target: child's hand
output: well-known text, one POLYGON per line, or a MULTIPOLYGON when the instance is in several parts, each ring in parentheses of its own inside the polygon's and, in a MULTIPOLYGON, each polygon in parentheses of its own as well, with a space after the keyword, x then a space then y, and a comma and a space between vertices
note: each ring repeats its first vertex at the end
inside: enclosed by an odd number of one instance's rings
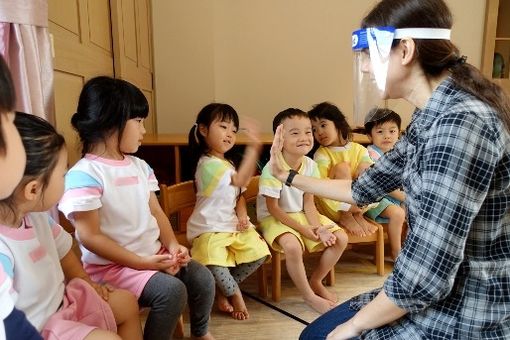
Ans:
POLYGON ((330 226, 326 226, 322 225, 318 227, 316 231, 319 238, 324 245, 328 247, 333 246, 336 242, 337 238, 336 237, 328 228, 330 226))
POLYGON ((161 271, 165 271, 169 268, 177 264, 177 258, 172 254, 165 254, 163 255, 155 255, 143 257, 141 259, 141 263, 138 269, 145 269, 161 271))
POLYGON ((259 125, 257 121, 249 117, 243 117, 242 121, 242 125, 239 130, 244 132, 247 136, 251 142, 248 144, 256 145, 260 145, 262 144, 260 138, 260 130, 259 125))
POLYGON ((184 267, 190 262, 191 258, 189 255, 189 253, 188 249, 184 246, 180 244, 176 243, 177 244, 173 244, 168 247, 169 253, 174 256, 177 262, 176 264, 179 268, 184 267))
POLYGON ((247 230, 250 226, 249 220, 247 216, 243 216, 238 218, 237 230, 242 232, 247 230))
POLYGON ((310 226, 311 225, 307 225, 303 226, 301 231, 300 232, 303 237, 316 241, 320 240, 319 239, 317 232, 318 227, 310 226))
POLYGON ((88 281, 89 284, 95 289, 98 294, 103 300, 108 301, 109 295, 110 292, 114 291, 114 288, 108 284, 100 284, 92 281, 88 281))

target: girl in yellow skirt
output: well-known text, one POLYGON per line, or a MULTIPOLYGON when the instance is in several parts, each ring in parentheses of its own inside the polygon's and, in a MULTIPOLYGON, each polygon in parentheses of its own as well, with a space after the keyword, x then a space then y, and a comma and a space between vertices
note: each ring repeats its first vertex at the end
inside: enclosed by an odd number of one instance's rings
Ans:
POLYGON ((247 212, 246 202, 242 195, 243 189, 249 182, 254 172, 261 147, 257 129, 254 125, 244 129, 251 141, 244 153, 244 157, 237 171, 229 154, 235 143, 239 127, 238 113, 228 104, 213 103, 206 106, 199 112, 196 122, 190 131, 189 140, 192 155, 199 155, 195 173, 197 201, 193 212, 188 221, 187 228, 187 239, 192 244, 191 253, 193 258, 209 268, 215 278, 218 289, 217 302, 220 310, 231 314, 234 319, 241 320, 247 319, 249 315, 238 284, 256 270, 265 260, 270 253, 267 244, 256 231, 254 225, 250 223, 247 212))

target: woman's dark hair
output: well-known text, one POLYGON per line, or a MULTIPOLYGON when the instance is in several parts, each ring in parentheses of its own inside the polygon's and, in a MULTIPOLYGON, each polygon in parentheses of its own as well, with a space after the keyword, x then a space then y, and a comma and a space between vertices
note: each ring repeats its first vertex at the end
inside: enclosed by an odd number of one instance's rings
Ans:
MULTIPOLYGON (((190 148, 190 152, 193 158, 191 162, 194 175, 196 167, 201 156, 207 154, 209 151, 209 147, 204 137, 199 133, 199 127, 202 126, 209 128, 212 123, 217 120, 227 122, 233 122, 234 126, 239 130, 239 118, 237 113, 233 107, 227 104, 221 103, 210 103, 201 109, 197 116, 195 124, 192 127, 189 132, 188 139, 188 144, 190 148)), ((225 154, 225 158, 235 163, 234 156, 230 153, 225 154)))
POLYGON ((275 133, 278 126, 286 119, 294 117, 299 117, 308 118, 308 114, 303 111, 297 108, 289 108, 280 112, 274 117, 273 122, 273 133, 275 133))
MULTIPOLYGON (((1 54, 0 55, 0 114, 2 114, 13 111, 15 102, 15 92, 10 72, 1 54)), ((0 123, 0 155, 3 155, 5 152, 5 142, 2 131, 1 120, 0 123)))
POLYGON ((25 151, 27 159, 23 177, 11 196, 0 201, 0 207, 8 209, 16 215, 18 212, 16 208, 15 199, 16 194, 29 182, 35 179, 39 179, 43 185, 43 189, 46 187, 59 158, 59 153, 65 146, 65 141, 63 136, 58 133, 52 125, 45 120, 34 115, 20 112, 16 112, 14 123, 20 134, 25 151))
POLYGON ((146 98, 140 90, 134 85, 122 79, 116 79, 105 76, 100 76, 91 79, 85 84, 80 94, 77 110, 73 115, 71 119, 71 123, 78 133, 82 144, 82 156, 90 151, 93 145, 100 142, 104 142, 109 135, 118 131, 119 145, 127 120, 135 118, 145 118, 148 116, 149 106, 146 98))
POLYGON ((308 113, 309 118, 312 120, 317 120, 324 119, 329 120, 333 122, 337 130, 341 135, 343 139, 347 141, 352 139, 352 131, 350 125, 349 125, 345 116, 337 106, 328 102, 323 102, 313 106, 313 107, 308 113))
MULTIPOLYGON (((417 59, 426 74, 433 76, 439 75, 445 70, 449 70, 455 85, 471 94, 494 108, 499 114, 506 128, 510 131, 510 99, 502 88, 488 79, 475 67, 465 62, 465 58, 461 57, 458 49, 450 40, 430 39, 414 39, 416 46, 416 53, 417 59)), ((451 28, 453 23, 451 12, 443 0, 381 0, 362 21, 362 28, 381 26, 392 26, 396 28, 451 28)))
POLYGON ((365 134, 370 135, 373 128, 377 126, 381 125, 387 122, 393 122, 397 125, 399 132, 401 129, 401 117, 394 111, 390 109, 382 108, 374 108, 366 115, 374 117, 374 119, 369 121, 364 124, 365 134))

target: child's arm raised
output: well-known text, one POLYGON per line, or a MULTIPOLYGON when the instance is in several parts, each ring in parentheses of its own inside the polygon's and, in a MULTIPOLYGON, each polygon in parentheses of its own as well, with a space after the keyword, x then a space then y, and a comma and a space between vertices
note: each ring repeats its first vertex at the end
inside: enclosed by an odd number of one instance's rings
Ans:
POLYGON ((236 204, 235 210, 238 221, 237 230, 242 231, 246 230, 248 229, 250 224, 249 223, 247 211, 246 200, 243 194, 241 194, 236 204))
POLYGON ((265 196, 266 202, 267 207, 270 214, 282 223, 295 230, 305 237, 314 240, 318 240, 318 237, 315 231, 316 227, 314 228, 310 226, 304 226, 299 223, 289 216, 285 211, 281 209, 278 203, 278 199, 276 198, 265 196))
POLYGON ((232 177, 232 185, 239 187, 243 187, 247 186, 252 176, 253 176, 262 146, 260 139, 259 128, 254 120, 245 118, 245 122, 242 130, 246 133, 250 140, 250 142, 247 146, 244 153, 243 159, 236 173, 232 177))
POLYGON ((174 265, 175 261, 168 255, 154 255, 145 257, 141 257, 121 246, 100 231, 100 220, 98 210, 93 210, 73 213, 74 223, 76 229, 79 235, 81 243, 89 250, 102 257, 118 264, 141 270, 145 269, 160 270, 165 270, 174 265))
POLYGON ((164 247, 166 247, 171 255, 177 260, 177 263, 166 270, 169 273, 173 275, 179 271, 180 267, 185 266, 191 259, 187 248, 179 243, 174 234, 170 221, 162 209, 154 192, 150 192, 149 205, 151 213, 156 219, 160 232, 160 240, 164 247))

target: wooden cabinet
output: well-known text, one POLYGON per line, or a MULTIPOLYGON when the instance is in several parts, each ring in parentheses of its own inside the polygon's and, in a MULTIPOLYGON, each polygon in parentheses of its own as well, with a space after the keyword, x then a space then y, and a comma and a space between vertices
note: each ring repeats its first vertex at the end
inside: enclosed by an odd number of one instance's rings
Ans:
POLYGON ((76 110, 78 97, 84 83, 93 77, 101 75, 113 76, 127 80, 139 87, 146 96, 149 102, 150 111, 146 126, 148 133, 156 132, 152 78, 152 37, 151 4, 149 0, 48 0, 49 28, 54 40, 54 86, 56 121, 56 127, 65 137, 69 154, 69 164, 73 165, 80 157, 78 138, 70 123, 70 118, 76 110))
POLYGON ((510 94, 510 78, 509 74, 510 68, 510 0, 486 0, 486 15, 484 41, 484 50, 481 69, 484 74, 499 84, 510 94))

